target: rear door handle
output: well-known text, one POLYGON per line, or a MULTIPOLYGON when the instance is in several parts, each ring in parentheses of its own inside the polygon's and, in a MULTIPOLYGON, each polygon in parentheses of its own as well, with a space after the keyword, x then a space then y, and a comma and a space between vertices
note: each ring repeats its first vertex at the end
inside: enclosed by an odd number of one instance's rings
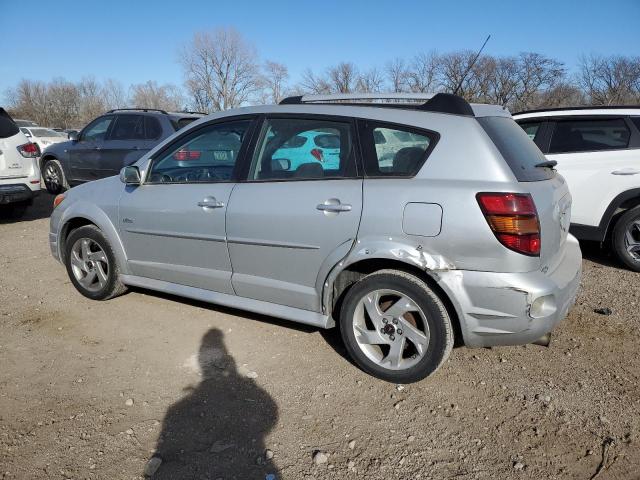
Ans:
POLYGON ((614 175, 635 175, 640 173, 640 170, 633 168, 628 167, 610 172, 614 175))
POLYGON ((203 200, 198 202, 197 205, 205 209, 210 209, 221 208, 225 207, 223 202, 218 202, 214 197, 208 196, 210 197, 205 197, 203 200))
POLYGON ((316 205, 316 209, 325 212, 338 213, 343 212, 347 212, 352 210, 352 206, 349 204, 344 204, 340 203, 340 200, 332 198, 327 200, 324 203, 316 205))

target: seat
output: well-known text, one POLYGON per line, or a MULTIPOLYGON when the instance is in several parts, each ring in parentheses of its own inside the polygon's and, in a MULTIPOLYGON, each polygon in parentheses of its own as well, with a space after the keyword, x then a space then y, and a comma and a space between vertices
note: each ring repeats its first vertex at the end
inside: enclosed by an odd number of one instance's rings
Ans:
POLYGON ((395 155, 393 161, 393 173, 407 175, 413 174, 416 171, 419 164, 423 159, 425 152, 422 148, 416 147, 403 147, 395 155))
POLYGON ((305 163, 300 165, 299 165, 295 172, 294 177, 299 178, 324 178, 324 171, 322 167, 319 163, 305 163))

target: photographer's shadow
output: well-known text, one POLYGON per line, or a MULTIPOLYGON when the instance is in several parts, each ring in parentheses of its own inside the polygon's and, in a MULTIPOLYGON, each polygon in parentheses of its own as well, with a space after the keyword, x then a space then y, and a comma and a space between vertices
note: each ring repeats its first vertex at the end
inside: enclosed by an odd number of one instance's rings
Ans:
POLYGON ((279 477, 274 461, 265 457, 265 437, 276 424, 278 416, 277 406, 271 397, 252 380, 238 373, 233 359, 228 353, 224 344, 222 331, 212 328, 203 338, 198 358, 202 374, 202 382, 190 391, 189 395, 171 406, 165 417, 154 457, 158 457, 163 461, 151 478, 158 479, 198 479, 202 478, 247 479, 264 479, 269 473, 279 477))

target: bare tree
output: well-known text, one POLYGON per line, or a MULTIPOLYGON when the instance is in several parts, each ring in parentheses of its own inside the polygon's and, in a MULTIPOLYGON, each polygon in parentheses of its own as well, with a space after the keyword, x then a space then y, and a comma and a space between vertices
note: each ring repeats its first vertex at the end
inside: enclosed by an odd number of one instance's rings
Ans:
POLYGON ((541 93, 554 87, 565 80, 565 72, 564 65, 558 61, 537 53, 520 53, 518 60, 518 71, 519 83, 518 90, 513 103, 515 108, 521 110, 532 108, 536 106, 541 93))
POLYGON ((311 69, 307 69, 302 73, 302 77, 299 88, 302 92, 314 94, 323 94, 332 93, 332 88, 329 82, 325 77, 314 74, 311 69))
POLYGON ((407 68, 404 60, 400 58, 396 58, 386 63, 385 69, 393 92, 403 92, 407 91, 407 68))
POLYGON ((446 54, 441 56, 440 69, 441 84, 444 91, 451 93, 457 92, 457 94, 470 101, 475 100, 480 91, 475 73, 479 70, 477 66, 475 72, 470 70, 472 67, 472 62, 477 53, 470 51, 460 51, 446 54))
POLYGON ((259 70, 257 64, 257 57, 254 47, 246 42, 238 31, 231 28, 222 28, 211 32, 199 32, 195 34, 191 42, 183 49, 180 61, 185 75, 185 86, 196 108, 205 111, 217 111, 238 107, 249 100, 250 96, 258 90, 259 78, 259 70))
POLYGON ((159 86, 156 81, 147 81, 146 83, 133 85, 131 87, 131 102, 135 107, 160 109, 170 111, 177 111, 183 109, 184 101, 178 88, 174 85, 168 84, 159 86))
POLYGON ((578 74, 578 82, 590 100, 591 104, 602 105, 632 103, 640 100, 640 57, 630 57, 618 56, 606 57, 595 55, 580 57, 580 70, 578 74))
POLYGON ((102 95, 106 108, 111 109, 122 108, 126 107, 129 103, 126 92, 121 82, 120 81, 110 78, 103 83, 101 90, 102 95))
POLYGON ((440 56, 434 51, 427 53, 420 53, 414 57, 406 71, 406 81, 410 91, 420 93, 429 93, 438 91, 440 60, 440 56))
POLYGON ((263 89, 263 103, 271 103, 276 104, 280 102, 284 96, 287 81, 289 76, 287 67, 283 64, 272 61, 266 61, 263 66, 263 73, 261 79, 261 85, 263 89))
POLYGON ((339 93, 350 93, 355 90, 358 77, 358 71, 356 66, 351 62, 342 62, 334 66, 328 68, 327 75, 332 91, 339 93))
POLYGON ((382 91, 384 84, 384 78, 382 74, 375 68, 370 69, 370 70, 360 73, 357 80, 356 89, 357 91, 365 93, 378 93, 382 91))

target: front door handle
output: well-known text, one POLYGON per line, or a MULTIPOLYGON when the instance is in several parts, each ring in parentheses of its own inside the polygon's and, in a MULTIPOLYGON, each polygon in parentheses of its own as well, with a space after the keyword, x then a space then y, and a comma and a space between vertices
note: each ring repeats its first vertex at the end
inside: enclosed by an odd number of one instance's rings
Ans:
POLYGON ((203 199, 203 200, 198 202, 197 204, 198 206, 203 208, 204 209, 210 209, 221 208, 225 207, 223 202, 218 202, 215 197, 208 196, 203 199))
POLYGON ((334 213, 347 212, 352 210, 352 206, 349 204, 342 204, 339 199, 332 198, 327 200, 323 203, 317 205, 315 209, 325 212, 334 213))
POLYGON ((628 167, 610 172, 614 175, 635 175, 640 173, 640 170, 633 168, 628 167))

